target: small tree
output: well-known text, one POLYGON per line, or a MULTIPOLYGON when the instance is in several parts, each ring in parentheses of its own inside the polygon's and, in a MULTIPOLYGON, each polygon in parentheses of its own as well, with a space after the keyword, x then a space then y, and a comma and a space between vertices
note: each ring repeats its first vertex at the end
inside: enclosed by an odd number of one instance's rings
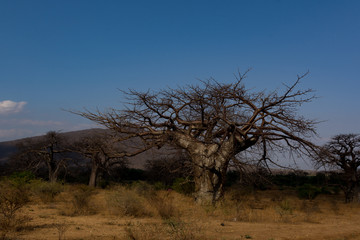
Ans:
POLYGON ((123 110, 112 109, 106 112, 76 112, 80 115, 118 132, 125 134, 128 138, 135 137, 141 138, 147 146, 162 147, 166 142, 186 150, 193 164, 196 198, 198 202, 215 202, 223 196, 225 179, 229 162, 236 155, 260 143, 263 153, 263 160, 268 160, 268 151, 275 149, 287 150, 308 155, 315 147, 306 139, 315 133, 314 126, 315 122, 297 114, 298 107, 314 98, 311 89, 305 90, 297 90, 298 85, 304 76, 298 76, 297 80, 290 86, 285 85, 284 92, 274 91, 268 93, 264 91, 257 92, 247 89, 243 82, 247 74, 240 74, 234 83, 220 83, 213 79, 202 81, 200 85, 192 85, 181 88, 142 92, 131 90, 125 93, 128 97, 129 102, 123 110))
POLYGON ((126 166, 127 164, 125 157, 128 156, 124 153, 118 152, 120 150, 116 148, 114 140, 109 134, 94 134, 94 135, 81 138, 78 142, 74 143, 73 147, 74 151, 78 152, 86 158, 91 160, 91 172, 89 180, 89 186, 94 187, 97 185, 97 181, 99 174, 104 172, 108 172, 111 167, 117 166, 126 166))
POLYGON ((26 141, 18 145, 18 151, 12 158, 12 163, 23 169, 36 171, 42 167, 46 168, 48 173, 48 177, 50 182, 56 182, 59 174, 61 170, 66 168, 67 162, 69 158, 67 154, 69 153, 67 143, 63 137, 57 132, 53 131, 49 131, 46 135, 38 138, 26 141))
POLYGON ((360 135, 356 134, 341 134, 335 136, 327 143, 320 149, 318 157, 316 159, 317 165, 326 166, 337 169, 341 169, 343 172, 343 179, 345 183, 342 187, 345 194, 345 201, 348 202, 356 201, 360 201, 360 174, 358 168, 360 165, 360 135))

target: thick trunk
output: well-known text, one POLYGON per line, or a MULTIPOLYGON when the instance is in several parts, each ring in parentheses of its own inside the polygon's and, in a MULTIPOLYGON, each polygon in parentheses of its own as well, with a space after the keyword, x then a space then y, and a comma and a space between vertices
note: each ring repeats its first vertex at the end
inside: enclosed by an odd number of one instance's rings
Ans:
POLYGON ((97 183, 96 184, 98 174, 98 170, 99 168, 95 161, 92 162, 92 166, 89 182, 89 186, 91 187, 95 187, 97 183))
POLYGON ((350 182, 348 187, 346 188, 345 193, 345 201, 346 203, 355 202, 360 202, 360 186, 358 182, 350 182))
POLYGON ((224 191, 224 186, 227 167, 227 164, 219 167, 199 165, 195 163, 194 171, 195 191, 195 198, 197 203, 204 204, 210 203, 214 204, 223 197, 224 191))
POLYGON ((221 156, 217 154, 211 154, 210 156, 203 154, 199 155, 192 156, 194 167, 195 194, 195 198, 198 203, 203 204, 211 203, 214 204, 223 197, 224 191, 224 186, 225 180, 229 159, 226 159, 221 156))
POLYGON ((236 138, 234 134, 220 144, 216 143, 205 144, 192 138, 191 136, 180 133, 176 133, 172 135, 172 141, 182 148, 187 150, 192 160, 194 168, 195 194, 195 198, 198 203, 202 204, 210 203, 214 204, 223 197, 225 180, 228 164, 231 158, 235 156, 235 154, 245 150, 253 145, 257 142, 258 137, 244 140, 240 138, 236 138))
POLYGON ((351 167, 349 172, 348 170, 345 174, 347 182, 348 183, 344 186, 345 200, 346 203, 355 202, 360 202, 360 191, 359 178, 357 174, 357 171, 350 171, 352 170, 351 167))
POLYGON ((356 202, 360 202, 360 188, 359 184, 357 184, 354 190, 354 197, 353 201, 356 202))

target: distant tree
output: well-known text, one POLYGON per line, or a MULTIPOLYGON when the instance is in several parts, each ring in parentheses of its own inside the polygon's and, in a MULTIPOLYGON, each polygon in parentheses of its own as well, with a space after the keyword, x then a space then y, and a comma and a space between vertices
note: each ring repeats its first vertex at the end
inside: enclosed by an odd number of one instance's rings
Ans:
POLYGON ((12 161, 18 169, 36 171, 44 166, 47 170, 48 176, 50 182, 56 182, 58 178, 60 171, 65 169, 66 171, 67 162, 70 158, 69 157, 68 143, 66 141, 58 132, 54 131, 49 131, 45 136, 34 139, 29 139, 23 142, 17 146, 18 150, 16 154, 12 156, 12 161))
POLYGON ((192 178, 193 175, 192 170, 192 164, 190 159, 187 154, 180 150, 179 150, 174 154, 170 155, 158 159, 148 160, 145 166, 147 174, 149 180, 154 181, 158 181, 163 183, 168 186, 171 186, 176 178, 192 178))
POLYGON ((91 160, 91 172, 89 180, 89 186, 96 187, 97 183, 98 176, 105 172, 109 172, 112 167, 118 166, 125 167, 127 164, 126 157, 131 155, 124 152, 125 151, 119 152, 121 150, 117 147, 113 137, 109 134, 101 134, 97 133, 99 134, 95 134, 81 138, 78 142, 75 142, 73 146, 73 150, 79 153, 86 158, 91 160))
POLYGON ((235 82, 231 83, 221 83, 214 80, 201 81, 201 85, 192 85, 181 88, 142 92, 131 90, 125 93, 128 97, 128 102, 125 109, 113 109, 103 112, 98 111, 94 112, 89 111, 75 112, 80 115, 125 135, 129 138, 138 137, 142 139, 146 147, 151 146, 161 147, 165 144, 169 143, 186 150, 192 161, 195 185, 195 197, 198 202, 216 202, 223 196, 225 179, 226 174, 230 160, 236 155, 250 148, 259 143, 263 152, 263 161, 269 160, 269 150, 288 150, 292 153, 309 154, 314 150, 315 146, 307 139, 315 133, 314 127, 315 121, 306 119, 298 114, 298 107, 313 100, 312 89, 297 90, 300 81, 305 75, 301 76, 290 86, 285 85, 284 91, 264 92, 266 91, 255 92, 246 88, 243 84, 246 74, 239 74, 235 82))
POLYGON ((360 165, 360 135, 356 134, 341 134, 335 136, 327 143, 320 149, 319 154, 315 159, 318 166, 326 166, 331 168, 340 169, 343 171, 343 179, 345 183, 342 187, 345 194, 345 201, 348 202, 356 201, 360 201, 360 174, 358 169, 360 165))

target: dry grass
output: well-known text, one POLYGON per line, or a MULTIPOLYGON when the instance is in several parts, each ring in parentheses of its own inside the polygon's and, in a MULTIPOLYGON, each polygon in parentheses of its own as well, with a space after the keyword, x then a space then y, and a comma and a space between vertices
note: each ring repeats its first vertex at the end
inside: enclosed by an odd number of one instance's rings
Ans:
POLYGON ((156 240, 160 239, 177 240, 202 240, 211 239, 204 235, 203 229, 199 228, 196 224, 192 223, 186 223, 182 221, 178 220, 177 221, 168 219, 161 224, 143 224, 138 222, 136 223, 130 223, 126 226, 125 231, 124 240, 156 240))
POLYGON ((95 189, 84 185, 73 185, 75 186, 70 186, 65 190, 63 195, 61 196, 60 200, 62 204, 59 210, 59 214, 66 216, 73 216, 84 215, 95 214, 96 210, 93 206, 91 202, 92 198, 96 193, 95 189))
POLYGON ((7 239, 7 234, 19 231, 31 219, 28 217, 20 214, 22 209, 26 204, 29 200, 28 190, 24 186, 15 184, 11 182, 4 182, 6 181, 0 183, 0 235, 0 239, 7 239))
MULTIPOLYGON (((321 195, 313 200, 300 200, 292 191, 273 191, 253 192, 229 191, 224 200, 216 206, 199 206, 195 204, 192 198, 172 191, 155 191, 145 184, 141 183, 130 187, 118 186, 107 190, 91 189, 84 186, 68 186, 49 203, 38 202, 38 196, 34 196, 33 202, 27 204, 21 208, 22 214, 32 220, 27 222, 26 227, 16 230, 16 239, 82 239, 86 240, 95 239, 140 239, 144 240, 153 239, 183 240, 192 239, 219 239, 224 240, 255 239, 259 240, 280 239, 327 239, 331 240, 344 239, 360 239, 360 229, 358 228, 360 204, 344 204, 339 197, 321 195)), ((15 238, 8 234, 8 239, 15 238)))
POLYGON ((111 214, 123 216, 141 217, 152 216, 152 211, 146 207, 146 199, 142 196, 137 193, 137 191, 120 186, 118 186, 108 193, 106 200, 108 210, 111 214))
POLYGON ((60 193, 64 191, 64 186, 59 183, 44 182, 44 181, 37 180, 31 182, 31 187, 30 185, 31 190, 36 197, 39 197, 42 202, 46 204, 54 202, 56 195, 57 197, 60 193))

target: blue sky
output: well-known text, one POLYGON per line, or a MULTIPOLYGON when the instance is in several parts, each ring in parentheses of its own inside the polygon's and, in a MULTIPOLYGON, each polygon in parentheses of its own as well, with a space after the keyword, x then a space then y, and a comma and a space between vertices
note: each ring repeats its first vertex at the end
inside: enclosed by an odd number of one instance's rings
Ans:
POLYGON ((301 88, 314 88, 320 98, 302 108, 300 113, 307 117, 327 121, 318 125, 321 142, 338 133, 360 132, 360 91, 360 1, 304 1, 269 0, 265 1, 168 1, 98 1, 0 0, 0 141, 9 140, 43 134, 50 130, 70 131, 95 127, 93 123, 64 111, 61 109, 105 109, 109 107, 121 107, 121 93, 117 90, 131 88, 141 90, 180 86, 195 83, 199 79, 213 77, 221 82, 234 81, 233 73, 251 68, 246 84, 257 89, 275 89, 283 83, 290 83, 296 80, 296 76, 309 70, 310 74, 303 80, 301 88))

